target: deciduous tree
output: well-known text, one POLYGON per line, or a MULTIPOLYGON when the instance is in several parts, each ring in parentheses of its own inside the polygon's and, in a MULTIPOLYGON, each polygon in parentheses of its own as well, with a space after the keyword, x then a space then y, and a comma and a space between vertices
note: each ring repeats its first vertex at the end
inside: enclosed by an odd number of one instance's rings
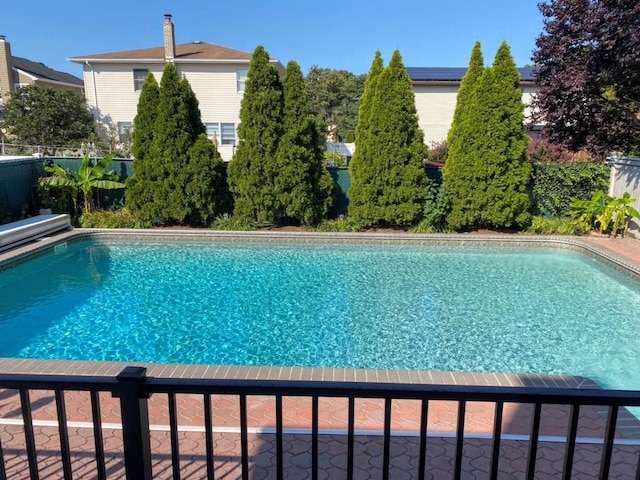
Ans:
POLYGON ((82 141, 88 139, 95 127, 93 116, 88 110, 84 99, 78 92, 67 90, 57 90, 33 85, 29 85, 12 92, 5 106, 4 117, 2 124, 9 134, 15 136, 17 143, 28 145, 57 146, 79 146, 82 141))
POLYGON ((536 81, 540 90, 534 101, 539 121, 543 122, 546 135, 552 140, 558 142, 575 151, 585 148, 601 156, 617 149, 627 153, 638 152, 640 145, 640 83, 638 77, 640 69, 640 3, 636 0, 551 0, 538 5, 544 17, 544 30, 537 39, 533 59, 537 67, 536 81))

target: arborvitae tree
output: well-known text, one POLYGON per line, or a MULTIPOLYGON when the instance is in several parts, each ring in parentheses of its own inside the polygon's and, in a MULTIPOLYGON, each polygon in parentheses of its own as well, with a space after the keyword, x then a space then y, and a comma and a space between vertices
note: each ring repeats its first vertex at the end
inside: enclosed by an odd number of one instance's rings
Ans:
POLYGON ((452 203, 452 209, 447 219, 450 226, 457 229, 486 227, 493 228, 510 228, 526 224, 530 218, 529 210, 530 202, 526 188, 531 174, 530 165, 524 158, 528 141, 524 124, 524 105, 521 99, 522 93, 519 87, 520 78, 512 58, 507 44, 503 43, 496 55, 493 67, 485 69, 474 88, 467 118, 468 123, 464 150, 445 165, 444 174, 445 185, 452 203))
POLYGON ((262 46, 258 46, 253 54, 248 72, 240 113, 240 123, 238 127, 239 142, 235 154, 228 167, 228 178, 230 189, 234 198, 234 215, 261 222, 273 222, 276 216, 277 200, 274 190, 274 179, 276 172, 276 158, 279 142, 283 132, 283 95, 282 86, 277 70, 269 61, 269 55, 262 46))
POLYGON ((348 194, 350 202, 349 207, 350 215, 357 211, 375 194, 371 181, 375 174, 370 161, 369 137, 371 120, 371 107, 375 96, 376 88, 380 75, 384 69, 383 60, 380 51, 376 51, 374 58, 365 82, 364 92, 360 98, 355 140, 356 149, 349 165, 351 184, 348 194))
POLYGON ((467 127, 469 127, 468 116, 470 113, 469 105, 472 99, 473 88, 484 71, 483 56, 480 43, 479 41, 474 44, 471 55, 468 68, 462 80, 457 94, 457 98, 452 125, 447 138, 449 148, 447 161, 455 161, 455 157, 461 154, 465 146, 465 139, 468 134, 467 127))
POLYGON ((199 109, 199 103, 196 96, 191 87, 186 77, 184 77, 181 82, 181 86, 184 96, 184 100, 186 104, 188 111, 190 127, 192 131, 191 133, 194 143, 196 142, 200 135, 206 133, 206 128, 201 119, 201 113, 199 109))
POLYGON ((153 180, 149 166, 150 152, 154 134, 154 128, 158 109, 160 90, 153 74, 149 73, 143 84, 137 107, 137 113, 133 123, 135 127, 132 134, 132 151, 134 158, 133 166, 134 175, 127 180, 126 203, 131 210, 137 211, 152 198, 153 186, 146 183, 153 180))
POLYGON ((185 200, 182 196, 182 192, 176 192, 176 178, 188 163, 188 152, 194 140, 183 87, 181 85, 174 63, 169 63, 165 68, 161 82, 158 108, 149 158, 145 160, 149 181, 140 186, 143 192, 139 192, 144 200, 139 206, 139 213, 142 218, 149 221, 161 221, 183 223, 188 213, 185 200))
POLYGON ((189 162, 186 170, 185 195, 189 212, 186 219, 190 225, 208 225, 219 215, 229 212, 231 199, 226 180, 225 169, 222 159, 213 142, 202 132, 189 152, 189 162))
POLYGON ((286 222, 292 220, 306 224, 316 223, 327 213, 331 206, 332 193, 321 190, 321 176, 331 176, 323 165, 323 153, 322 142, 315 119, 312 115, 301 69, 295 61, 290 61, 287 66, 283 82, 284 94, 284 122, 285 132, 279 144, 274 185, 278 206, 275 221, 286 222))
POLYGON ((362 168, 355 169, 352 181, 361 188, 368 183, 366 190, 357 203, 350 205, 350 214, 358 221, 368 224, 382 224, 406 226, 416 223, 422 212, 427 192, 427 179, 423 164, 423 159, 427 152, 422 131, 419 127, 412 84, 399 51, 395 51, 389 64, 379 76, 371 109, 366 151, 369 158, 363 159, 362 168))

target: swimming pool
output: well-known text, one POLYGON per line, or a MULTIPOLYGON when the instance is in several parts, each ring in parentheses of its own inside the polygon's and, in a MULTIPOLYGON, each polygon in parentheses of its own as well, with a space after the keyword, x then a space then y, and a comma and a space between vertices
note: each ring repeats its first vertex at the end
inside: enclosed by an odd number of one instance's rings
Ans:
POLYGON ((640 339, 637 334, 640 306, 640 282, 586 255, 565 249, 470 246, 211 242, 205 244, 83 240, 0 272, 0 292, 12 292, 0 303, 0 355, 10 357, 239 365, 272 365, 566 374, 589 376, 607 388, 640 389, 640 339))

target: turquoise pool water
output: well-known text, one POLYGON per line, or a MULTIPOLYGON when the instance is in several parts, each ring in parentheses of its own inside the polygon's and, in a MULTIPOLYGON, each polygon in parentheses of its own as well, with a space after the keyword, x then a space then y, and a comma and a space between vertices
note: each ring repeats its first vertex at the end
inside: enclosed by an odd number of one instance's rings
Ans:
POLYGON ((274 365, 569 374, 589 376, 607 388, 640 389, 640 282, 579 253, 560 249, 369 245, 335 245, 235 243, 181 244, 82 241, 0 272, 0 355, 5 357, 255 365, 274 365))

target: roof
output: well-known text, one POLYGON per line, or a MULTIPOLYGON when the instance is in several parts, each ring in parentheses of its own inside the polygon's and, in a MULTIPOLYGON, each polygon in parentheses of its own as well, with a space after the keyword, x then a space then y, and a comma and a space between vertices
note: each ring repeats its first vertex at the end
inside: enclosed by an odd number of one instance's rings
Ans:
POLYGON ((47 80, 75 85, 81 87, 85 86, 83 80, 68 73, 58 71, 50 68, 41 63, 18 57, 12 56, 12 63, 13 67, 40 79, 47 80))
MULTIPOLYGON (((468 69, 465 67, 407 67, 407 71, 412 81, 439 81, 460 82, 468 69)), ((535 81, 534 70, 533 68, 518 68, 522 81, 531 82, 535 81)))
MULTIPOLYGON (((246 52, 228 48, 204 42, 197 41, 183 44, 176 44, 176 50, 175 59, 196 60, 242 60, 251 61, 252 54, 246 52)), ((160 60, 164 62, 165 58, 165 51, 164 46, 150 48, 109 53, 72 57, 68 60, 75 62, 90 60, 160 60)))
POLYGON ((329 142, 325 144, 325 151, 335 151, 343 155, 348 158, 352 157, 355 150, 355 143, 333 142, 329 142))

